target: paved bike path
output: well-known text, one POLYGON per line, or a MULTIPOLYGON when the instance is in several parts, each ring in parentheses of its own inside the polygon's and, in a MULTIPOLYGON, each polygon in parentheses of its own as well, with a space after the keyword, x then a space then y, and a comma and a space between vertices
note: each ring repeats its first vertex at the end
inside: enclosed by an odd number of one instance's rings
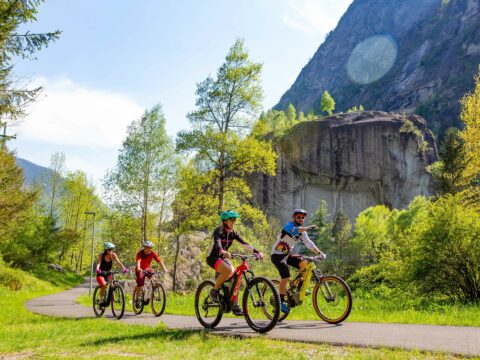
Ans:
MULTIPOLYGON (((480 356, 480 327, 467 327, 399 324, 365 323, 346 322, 339 325, 333 325, 318 321, 295 321, 287 320, 279 324, 265 336, 269 338, 282 340, 357 346, 366 347, 381 347, 415 349, 430 351, 446 352, 463 355, 480 356)), ((94 317, 92 308, 76 303, 76 298, 88 292, 88 284, 84 284, 63 292, 45 296, 31 300, 26 303, 27 309, 34 313, 52 316, 75 318, 89 318, 94 317)), ((161 322, 165 323, 168 328, 189 329, 203 329, 195 317, 172 315, 165 314, 158 318, 150 314, 135 315, 126 311, 124 317, 119 321, 130 324, 138 324, 150 326, 156 326, 161 322)), ((240 318, 224 318, 212 332, 245 337, 258 335, 249 328, 244 319, 240 318)), ((113 320, 109 307, 104 316, 113 320)))

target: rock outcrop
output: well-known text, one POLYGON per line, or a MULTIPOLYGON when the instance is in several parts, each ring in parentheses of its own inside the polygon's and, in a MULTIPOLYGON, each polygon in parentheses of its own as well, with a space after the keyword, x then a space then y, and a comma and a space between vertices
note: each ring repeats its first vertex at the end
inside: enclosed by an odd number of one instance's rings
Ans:
POLYGON ((416 195, 430 195, 432 190, 432 180, 425 168, 437 159, 437 151, 432 133, 426 129, 425 120, 413 114, 388 113, 374 111, 346 113, 298 124, 288 134, 274 140, 274 146, 278 155, 276 176, 255 176, 249 180, 253 194, 254 202, 268 214, 285 221, 290 218, 292 209, 296 207, 304 208, 311 212, 317 209, 321 200, 327 201, 329 213, 333 214, 342 207, 346 213, 352 220, 365 208, 378 204, 384 204, 392 208, 404 208, 416 195))
POLYGON ((299 110, 306 112, 312 109, 318 112, 322 93, 327 89, 335 100, 339 111, 345 111, 353 106, 363 105, 367 109, 390 111, 412 112, 425 118, 429 128, 441 137, 449 126, 462 127, 459 118, 459 99, 474 87, 473 77, 477 73, 480 62, 480 1, 473 0, 354 0, 333 31, 319 48, 308 64, 303 68, 292 87, 284 94, 276 108, 285 110, 291 102, 299 110), (392 57, 387 56, 389 50, 392 57))

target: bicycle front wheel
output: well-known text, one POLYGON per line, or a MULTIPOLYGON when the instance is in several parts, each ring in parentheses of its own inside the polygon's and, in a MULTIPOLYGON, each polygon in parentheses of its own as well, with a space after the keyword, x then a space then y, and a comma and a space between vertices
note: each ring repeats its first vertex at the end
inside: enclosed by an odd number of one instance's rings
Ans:
POLYGON ((165 309, 166 303, 166 296, 165 291, 162 285, 161 284, 157 284, 154 286, 152 286, 151 305, 152 310, 153 314, 157 317, 162 315, 165 309))
POLYGON ((206 280, 201 283, 198 288, 195 295, 195 310, 196 316, 200 323, 206 328, 212 329, 217 326, 221 319, 223 314, 222 308, 220 303, 214 301, 210 296, 210 291, 214 286, 214 281, 206 280))
POLYGON ((123 317, 125 309, 125 297, 123 289, 121 286, 115 286, 112 288, 111 301, 111 308, 113 316, 119 320, 123 317))
POLYGON ((262 277, 257 277, 249 281, 243 295, 243 311, 248 325, 255 331, 262 333, 268 332, 277 324, 280 314, 280 298, 277 290, 272 282, 268 278, 262 277))
POLYGON ((133 290, 132 302, 132 306, 134 313, 138 315, 142 313, 144 308, 144 292, 143 288, 140 292, 137 293, 136 289, 133 290))
POLYGON ((96 316, 96 317, 100 317, 104 314, 105 310, 105 307, 99 305, 104 301, 102 300, 104 300, 101 294, 101 287, 97 286, 94 291, 93 298, 93 309, 96 316))
POLYGON ((318 316, 327 323, 336 324, 345 320, 350 313, 352 306, 352 298, 350 289, 344 280, 336 276, 323 276, 313 289, 313 306, 318 316))

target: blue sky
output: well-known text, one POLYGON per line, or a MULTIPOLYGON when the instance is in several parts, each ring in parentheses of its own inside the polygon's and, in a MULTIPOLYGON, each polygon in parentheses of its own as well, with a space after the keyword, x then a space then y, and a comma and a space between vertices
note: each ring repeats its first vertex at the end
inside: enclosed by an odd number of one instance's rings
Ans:
POLYGON ((195 91, 197 83, 214 74, 223 61, 228 50, 237 38, 244 38, 252 60, 263 63, 262 82, 264 93, 263 109, 270 109, 291 85, 325 38, 325 34, 334 28, 352 0, 285 0, 203 1, 57 0, 48 0, 39 7, 38 21, 23 28, 33 32, 44 32, 58 29, 62 31, 60 40, 38 53, 36 61, 17 60, 15 66, 16 74, 29 79, 32 85, 42 85, 44 90, 39 100, 28 109, 29 114, 20 125, 10 130, 18 134, 18 139, 9 143, 10 147, 16 149, 17 155, 41 165, 48 166, 50 155, 57 151, 65 152, 68 170, 82 169, 96 182, 101 179, 106 169, 114 167, 117 155, 128 124, 141 116, 142 112, 160 102, 167 118, 167 131, 173 137, 178 131, 190 127, 185 114, 195 109, 195 91))

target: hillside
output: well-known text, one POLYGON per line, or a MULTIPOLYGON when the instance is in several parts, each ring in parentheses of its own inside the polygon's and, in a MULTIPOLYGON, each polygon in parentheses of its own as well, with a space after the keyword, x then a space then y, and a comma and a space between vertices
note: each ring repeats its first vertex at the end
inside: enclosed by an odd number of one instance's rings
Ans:
POLYGON ((355 105, 362 105, 368 110, 377 110, 415 113, 427 119, 427 126, 437 135, 442 135, 449 126, 459 126, 459 99, 467 92, 473 89, 474 80, 480 61, 480 5, 478 0, 401 0, 395 1, 373 0, 355 0, 341 19, 336 28, 319 48, 311 60, 301 71, 293 85, 282 97, 276 108, 285 109, 291 102, 299 110, 306 112, 312 109, 318 112, 322 93, 327 89, 336 101, 336 111, 344 111, 355 105))

